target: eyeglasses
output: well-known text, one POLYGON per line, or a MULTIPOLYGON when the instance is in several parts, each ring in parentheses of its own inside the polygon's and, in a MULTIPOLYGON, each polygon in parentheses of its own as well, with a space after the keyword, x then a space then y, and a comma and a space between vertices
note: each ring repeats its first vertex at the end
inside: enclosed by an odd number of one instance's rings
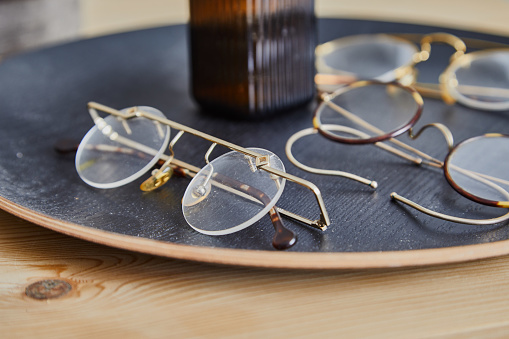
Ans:
POLYGON ((459 102, 467 106, 484 110, 509 110, 509 49, 506 45, 476 40, 470 40, 468 45, 490 49, 466 53, 466 44, 456 36, 445 33, 435 33, 423 36, 409 35, 396 36, 383 34, 351 36, 331 41, 316 47, 316 67, 318 71, 315 81, 320 89, 330 92, 339 85, 359 80, 373 79, 383 82, 398 81, 406 85, 412 85, 423 95, 441 98, 448 104, 459 102), (449 65, 439 78, 440 85, 417 83, 417 75, 416 64, 429 59, 433 42, 450 44, 455 50, 449 65), (420 49, 409 39, 420 42, 420 49))
POLYGON ((141 184, 140 188, 145 191, 150 191, 160 187, 167 182, 175 172, 192 178, 184 194, 182 202, 182 209, 186 222, 198 232, 209 235, 222 235, 237 232, 251 225, 268 213, 275 228, 275 234, 272 240, 273 246, 277 249, 286 249, 296 243, 296 235, 283 225, 280 214, 318 229, 325 230, 330 222, 320 191, 313 183, 287 173, 281 160, 272 152, 258 148, 244 148, 169 120, 159 111, 150 107, 132 107, 120 111, 91 101, 87 106, 95 125, 85 136, 79 146, 76 155, 76 168, 79 175, 84 182, 94 187, 106 189, 122 186, 132 182, 153 169, 150 177, 141 184), (320 208, 320 218, 314 221, 275 206, 283 191, 287 179, 311 190, 320 208), (205 155, 206 166, 201 169, 175 158, 174 147, 184 132, 207 140, 212 143, 205 155), (208 159, 217 144, 228 148, 232 151, 222 155, 211 161, 208 159), (179 131, 170 142, 170 128, 179 131), (110 115, 104 118, 99 115, 98 110, 110 115), (170 155, 164 154, 169 147, 170 155))
MULTIPOLYGON (((296 166, 307 171, 319 174, 342 176, 377 188, 377 183, 350 173, 311 167, 298 161, 292 153, 292 146, 301 138, 318 133, 330 140, 346 144, 374 144, 380 148, 418 164, 424 164, 443 169, 446 179, 453 188, 468 199, 485 205, 505 208, 509 208, 509 136, 495 133, 468 139, 454 147, 452 134, 444 125, 437 123, 425 125, 415 134, 413 128, 421 115, 423 103, 422 98, 416 90, 397 83, 386 84, 370 81, 360 81, 341 88, 332 94, 324 94, 313 118, 314 127, 297 132, 287 140, 286 151, 289 160, 296 166), (406 132, 413 139, 419 137, 423 131, 431 127, 439 129, 445 137, 450 150, 445 161, 441 161, 394 138, 406 132), (391 142, 395 147, 383 142, 391 142)), ((483 225, 501 222, 509 219, 509 213, 497 218, 480 220, 460 218, 432 211, 413 202, 393 192, 391 197, 429 215, 449 221, 477 225, 483 225)))

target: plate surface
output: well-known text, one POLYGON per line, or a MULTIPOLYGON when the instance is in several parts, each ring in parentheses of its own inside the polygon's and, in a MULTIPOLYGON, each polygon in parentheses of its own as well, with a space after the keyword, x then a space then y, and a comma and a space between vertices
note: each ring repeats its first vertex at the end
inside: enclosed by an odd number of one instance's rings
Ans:
MULTIPOLYGON (((394 191, 433 209, 464 217, 482 218, 501 215, 503 211, 478 205, 458 195, 448 184, 439 170, 416 167, 371 146, 347 146, 334 144, 316 135, 295 146, 296 157, 307 164, 348 171, 379 181, 377 191, 345 179, 308 174, 295 168, 284 156, 285 142, 294 132, 311 126, 311 115, 315 104, 262 121, 233 121, 201 113, 190 97, 186 25, 131 32, 76 42, 15 56, 0 63, 0 205, 3 209, 42 226, 77 237, 117 247, 164 256, 217 263, 290 268, 358 268, 421 265, 467 260, 509 253, 509 228, 507 224, 480 227, 456 224, 432 218, 391 201, 389 194, 394 191), (54 142, 65 137, 80 140, 93 125, 86 109, 87 101, 96 101, 119 109, 136 105, 157 107, 170 119, 245 147, 259 147, 271 150, 283 159, 287 171, 314 182, 322 192, 332 223, 325 233, 289 221, 285 224, 298 233, 299 242, 287 252, 277 252, 271 248, 272 227, 268 216, 240 233, 216 237, 199 234, 187 225, 181 211, 181 199, 189 180, 175 177, 161 190, 144 194, 137 188, 144 178, 124 187, 106 190, 92 188, 80 180, 74 167, 74 155, 59 155, 53 149, 54 142)), ((483 112, 458 105, 448 106, 437 100, 425 99, 424 114, 418 125, 439 121, 450 127, 457 142, 472 136, 488 132, 509 133, 509 112, 483 112)), ((457 35, 509 43, 509 39, 441 28, 368 21, 319 19, 319 41, 323 42, 346 35, 377 32, 416 33, 447 31, 457 35)), ((278 205, 291 211, 298 211, 311 218, 318 218, 318 211, 313 195, 294 184, 288 183, 278 205)), ((201 168, 204 164, 203 157, 209 144, 186 134, 175 147, 176 156, 201 168)), ((420 80, 435 81, 447 63, 450 50, 437 48, 432 57, 420 70, 420 80)), ((431 131, 412 144, 438 157, 445 157, 446 148, 441 134, 431 131)), ((228 150, 214 151, 215 156, 228 150)))

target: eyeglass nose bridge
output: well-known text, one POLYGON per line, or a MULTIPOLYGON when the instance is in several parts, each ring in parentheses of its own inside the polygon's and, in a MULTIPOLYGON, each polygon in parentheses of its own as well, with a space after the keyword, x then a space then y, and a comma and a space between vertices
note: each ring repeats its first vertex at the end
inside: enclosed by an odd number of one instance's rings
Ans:
POLYGON ((415 61, 418 63, 429 59, 431 52, 431 44, 436 43, 443 43, 449 45, 455 49, 455 53, 450 57, 450 63, 460 57, 466 53, 466 44, 459 38, 451 34, 445 33, 433 33, 427 35, 422 38, 420 42, 421 46, 421 51, 418 53, 415 61))
POLYGON ((454 144, 453 136, 451 132, 448 127, 440 123, 430 123, 423 126, 415 133, 414 134, 414 129, 413 127, 409 129, 409 136, 410 138, 415 140, 416 139, 422 134, 424 130, 431 128, 435 128, 439 130, 443 135, 445 139, 447 144, 448 150, 450 150, 453 148, 454 144))

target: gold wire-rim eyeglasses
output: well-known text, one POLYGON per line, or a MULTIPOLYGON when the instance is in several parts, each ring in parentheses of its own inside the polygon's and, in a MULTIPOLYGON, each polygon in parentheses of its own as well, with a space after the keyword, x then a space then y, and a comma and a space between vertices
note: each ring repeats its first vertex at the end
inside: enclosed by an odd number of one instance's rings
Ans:
MULTIPOLYGON (((271 211, 271 220, 279 222, 279 214, 318 229, 324 230, 331 224, 320 191, 316 185, 308 181, 272 167, 267 157, 255 151, 234 144, 191 128, 162 117, 144 111, 136 108, 126 109, 121 111, 91 101, 88 105, 89 112, 95 124, 105 136, 110 138, 115 134, 115 140, 125 146, 140 149, 139 145, 127 138, 122 138, 110 130, 98 112, 106 113, 123 121, 136 118, 144 118, 179 131, 169 144, 170 155, 161 155, 162 166, 153 172, 151 177, 141 184, 142 190, 151 190, 159 187, 167 181, 173 170, 183 171, 192 177, 198 173, 201 169, 175 158, 173 148, 175 144, 184 133, 196 136, 212 143, 205 157, 207 162, 210 154, 216 145, 220 145, 251 159, 256 170, 261 170, 273 176, 296 183, 310 190, 314 195, 320 211, 319 219, 313 220, 275 206, 271 211)), ((242 195, 242 191, 235 193, 242 195)), ((244 191, 243 198, 247 195, 244 191)), ((243 186, 239 183, 238 187, 243 186)), ((216 178, 212 180, 220 180, 216 178)))
MULTIPOLYGON (((380 34, 348 36, 324 43, 316 47, 316 65, 318 72, 314 80, 318 88, 326 92, 330 92, 332 88, 365 79, 357 74, 355 70, 346 68, 341 70, 329 64, 325 59, 340 49, 352 51, 359 46, 374 46, 378 44, 386 46, 393 46, 393 50, 400 49, 403 54, 408 56, 392 68, 388 66, 386 70, 380 74, 367 77, 384 82, 397 81, 414 87, 424 96, 441 99, 448 104, 459 102, 467 106, 484 110, 509 110, 509 86, 506 78, 505 84, 499 82, 495 85, 486 74, 486 83, 475 80, 468 80, 471 84, 458 80, 457 72, 469 69, 473 69, 472 65, 489 65, 499 61, 502 68, 509 72, 509 46, 502 44, 472 39, 461 39, 451 34, 438 32, 424 35, 416 34, 380 34), (440 76, 438 80, 439 84, 423 83, 417 82, 417 73, 416 65, 429 59, 431 52, 431 46, 436 43, 441 43, 453 46, 454 52, 450 58, 450 63, 440 76), (484 49, 467 53, 467 43, 471 47, 484 49)), ((485 79, 477 76, 472 72, 472 79, 485 79)))
MULTIPOLYGON (((314 127, 297 132, 288 139, 286 147, 287 156, 294 165, 306 171, 319 174, 340 176, 361 182, 375 188, 378 185, 374 181, 360 177, 351 173, 340 171, 326 170, 305 165, 298 161, 292 152, 292 146, 300 139, 309 135, 319 133, 331 140, 346 144, 360 144, 371 143, 380 148, 420 165, 424 164, 443 169, 445 177, 452 187, 462 195, 471 200, 485 205, 504 208, 509 208, 509 194, 506 189, 501 188, 499 184, 509 185, 509 179, 495 178, 474 171, 462 169, 455 165, 454 169, 463 173, 487 186, 494 188, 502 194, 506 200, 490 200, 472 194, 456 183, 450 174, 451 165, 450 160, 453 155, 465 145, 481 138, 509 138, 505 135, 494 133, 468 139, 454 147, 452 134, 446 126, 436 123, 425 125, 415 134, 412 129, 418 119, 409 119, 413 122, 405 129, 412 139, 419 137, 426 128, 437 128, 444 136, 450 149, 445 161, 441 161, 392 137, 399 134, 383 132, 375 126, 357 116, 343 107, 340 107, 334 103, 330 99, 354 89, 375 85, 379 87, 383 83, 368 81, 361 81, 349 85, 330 96, 326 95, 324 101, 318 106, 317 111, 326 106, 332 106, 332 110, 374 134, 376 137, 351 127, 318 123, 319 116, 315 115, 313 122, 314 127), (335 136, 330 137, 330 132, 336 130, 353 135, 357 138, 347 139, 335 136), (395 147, 389 145, 381 141, 392 143, 395 147)), ((446 220, 461 223, 476 225, 484 225, 502 222, 509 219, 509 212, 501 217, 489 219, 474 219, 460 218, 432 211, 417 204, 393 192, 391 197, 429 215, 446 220)), ((395 86, 392 82, 386 86, 395 86)))

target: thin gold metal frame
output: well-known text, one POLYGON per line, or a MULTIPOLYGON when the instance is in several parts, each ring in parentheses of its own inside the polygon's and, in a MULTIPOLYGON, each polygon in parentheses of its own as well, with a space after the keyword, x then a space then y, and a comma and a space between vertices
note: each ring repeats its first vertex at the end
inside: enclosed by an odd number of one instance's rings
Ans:
MULTIPOLYGON (((266 161, 266 157, 253 151, 234 144, 202 132, 167 119, 136 109, 131 109, 124 112, 115 109, 95 102, 88 102, 88 108, 89 112, 96 126, 103 120, 100 116, 97 111, 101 111, 108 114, 125 119, 129 119, 137 117, 143 117, 171 127, 172 129, 180 131, 170 144, 170 150, 183 133, 187 133, 209 141, 213 144, 217 144, 255 159, 258 168, 272 174, 300 185, 310 190, 315 197, 320 211, 319 219, 313 220, 275 206, 279 213, 289 218, 305 224, 323 231, 330 225, 330 220, 320 191, 316 185, 311 182, 290 174, 271 167, 266 161)), ((201 169, 175 158, 173 152, 170 156, 166 155, 160 158, 166 162, 156 175, 156 176, 164 170, 165 165, 177 166, 193 173, 194 176, 201 169)), ((128 139, 124 141, 135 148, 137 147, 128 139)))
POLYGON ((353 74, 341 72, 326 64, 324 56, 336 49, 340 48, 344 45, 352 44, 353 41, 371 38, 390 39, 404 43, 414 50, 413 57, 408 62, 392 71, 392 79, 387 79, 383 81, 398 81, 405 85, 412 86, 424 96, 443 100, 446 104, 454 104, 457 100, 467 106, 489 110, 506 110, 509 105, 491 105, 484 103, 477 103, 467 98, 461 98, 461 95, 455 95, 453 89, 461 89, 461 92, 468 91, 477 94, 484 92, 496 93, 500 96, 509 98, 509 90, 498 88, 488 88, 476 86, 467 86, 458 84, 455 75, 456 69, 477 59, 482 58, 490 53, 501 52, 509 53, 508 45, 474 39, 461 39, 451 34, 438 32, 425 35, 417 34, 405 34, 391 35, 383 34, 351 36, 330 41, 318 46, 316 50, 316 62, 317 68, 320 72, 315 77, 315 83, 321 88, 328 89, 332 86, 343 85, 360 80, 353 74), (431 46, 435 43, 449 44, 455 51, 452 55, 448 66, 439 77, 439 84, 417 82, 417 72, 415 65, 429 59, 431 52, 431 46), (472 47, 486 49, 486 50, 466 53, 467 45, 472 47), (420 44, 420 51, 412 43, 420 44))
MULTIPOLYGON (((288 158, 294 165, 306 171, 318 174, 340 176, 366 184, 376 189, 377 185, 375 181, 363 178, 348 172, 327 170, 307 166, 296 160, 291 150, 294 143, 301 138, 305 136, 318 133, 318 128, 321 128, 345 132, 363 138, 370 137, 369 135, 361 131, 349 127, 338 125, 325 125, 317 124, 315 118, 313 122, 314 127, 297 132, 288 139, 285 150, 288 158)), ((444 169, 444 162, 433 157, 392 137, 388 137, 385 141, 390 142, 410 153, 413 153, 416 157, 382 142, 372 143, 377 147, 410 161, 418 165, 425 164, 434 167, 444 169)), ((393 192, 390 197, 431 216, 445 220, 460 223, 474 225, 487 225, 501 222, 509 220, 509 212, 499 217, 490 219, 475 219, 459 218, 430 210, 393 192)), ((382 135, 386 133, 342 107, 329 100, 329 96, 326 93, 323 97, 325 98, 320 105, 326 105, 330 107, 335 111, 365 129, 377 135, 382 135)), ((438 129, 444 136, 449 150, 452 150, 454 142, 452 134, 448 128, 444 125, 439 123, 432 123, 424 126, 415 134, 411 127, 408 132, 410 139, 415 139, 419 137, 424 130, 432 127, 438 129)), ((462 169, 460 170, 481 181, 488 181, 493 179, 481 174, 462 169)), ((353 84, 355 88, 365 86, 372 85, 371 81, 362 81, 353 84)), ((497 207, 505 208, 509 207, 508 202, 501 202, 497 207)), ((501 192, 509 199, 509 192, 500 188, 501 192)), ((509 182, 498 179, 508 185, 509 182)), ((339 93, 344 92, 339 89, 339 93)))

